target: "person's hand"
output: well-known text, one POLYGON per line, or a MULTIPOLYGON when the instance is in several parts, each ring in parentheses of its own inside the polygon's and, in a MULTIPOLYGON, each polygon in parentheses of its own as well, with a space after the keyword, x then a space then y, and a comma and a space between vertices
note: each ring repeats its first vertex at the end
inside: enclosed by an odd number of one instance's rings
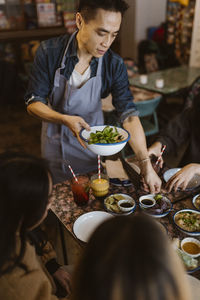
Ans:
POLYGON ((178 188, 184 190, 187 186, 190 181, 195 174, 200 174, 200 164, 191 163, 193 164, 189 164, 184 167, 170 178, 167 183, 166 186, 167 191, 169 192, 173 189, 175 191, 177 191, 178 188))
POLYGON ((65 288, 67 292, 69 294, 71 294, 71 276, 66 270, 62 268, 62 265, 53 275, 53 277, 55 277, 59 283, 63 286, 64 290, 65 288))
MULTIPOLYGON (((148 150, 148 153, 149 157, 153 155, 157 157, 157 159, 160 155, 162 147, 162 144, 160 142, 156 142, 150 146, 147 150, 148 150)), ((158 165, 161 169, 163 166, 163 160, 162 155, 159 161, 158 165)))
POLYGON ((161 188, 162 181, 161 180, 158 176, 154 169, 153 168, 151 164, 150 160, 146 163, 145 161, 145 164, 141 163, 140 165, 141 171, 141 175, 142 175, 144 179, 143 184, 144 190, 148 192, 149 190, 150 192, 151 193, 156 193, 160 192, 161 188))
POLYGON ((90 126, 84 121, 84 119, 78 116, 63 115, 63 124, 67 126, 72 132, 75 137, 77 137, 78 140, 81 145, 85 148, 86 148, 85 144, 84 143, 81 138, 80 139, 79 133, 82 128, 85 128, 86 130, 90 130, 90 126))

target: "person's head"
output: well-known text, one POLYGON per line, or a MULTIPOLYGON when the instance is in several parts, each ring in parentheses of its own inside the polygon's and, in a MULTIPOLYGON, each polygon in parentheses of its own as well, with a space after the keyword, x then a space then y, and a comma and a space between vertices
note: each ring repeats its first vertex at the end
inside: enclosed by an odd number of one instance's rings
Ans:
POLYGON ((52 182, 50 172, 45 160, 31 156, 31 155, 15 153, 2 153, 0 156, 0 234, 1 243, 0 252, 0 273, 3 273, 3 265, 11 259, 16 251, 16 234, 20 235, 21 243, 21 248, 18 256, 13 262, 11 268, 20 262, 20 261, 23 256, 27 231, 32 229, 36 226, 39 225, 46 216, 49 202, 49 197, 52 187, 52 182))
POLYGON ((110 219, 98 227, 89 241, 78 265, 75 273, 73 293, 75 294, 73 300, 81 299, 84 300, 147 300, 184 300, 188 299, 187 281, 185 284, 184 270, 179 258, 176 255, 169 242, 167 236, 155 220, 145 215, 139 215, 132 217, 115 217, 110 219))
POLYGON ((76 22, 78 30, 79 31, 77 36, 79 47, 80 49, 84 49, 84 51, 92 56, 97 57, 101 57, 108 50, 118 33, 120 28, 122 17, 124 13, 128 7, 127 3, 123 0, 80 0, 76 16, 76 22))

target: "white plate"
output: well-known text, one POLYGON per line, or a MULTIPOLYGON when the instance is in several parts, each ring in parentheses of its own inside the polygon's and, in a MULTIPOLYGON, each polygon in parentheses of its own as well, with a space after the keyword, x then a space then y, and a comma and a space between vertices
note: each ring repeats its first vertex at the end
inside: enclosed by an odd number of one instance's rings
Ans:
POLYGON ((77 238, 84 242, 87 242, 92 234, 98 226, 106 220, 114 216, 110 215, 112 214, 102 211, 91 211, 93 212, 89 212, 82 215, 75 221, 73 227, 73 231, 77 238))
MULTIPOLYGON (((188 191, 193 189, 200 185, 200 176, 196 174, 195 174, 191 180, 189 182, 185 190, 187 190, 188 191)), ((174 174, 175 174, 182 169, 180 168, 174 168, 167 170, 163 175, 163 177, 166 183, 174 174)))
POLYGON ((163 177, 166 183, 174 174, 175 174, 182 169, 180 168, 173 168, 171 169, 170 169, 165 172, 164 171, 163 177))
POLYGON ((105 198, 104 203, 105 209, 110 213, 116 216, 123 215, 128 215, 134 212, 136 208, 136 203, 134 199, 130 196, 126 194, 117 193, 115 194, 109 195, 109 196, 105 198), (128 212, 120 212, 118 213, 111 210, 107 208, 106 202, 109 197, 116 196, 114 195, 119 195, 123 197, 123 199, 134 201, 135 204, 132 210, 128 212))
MULTIPOLYGON (((149 208, 145 208, 140 205, 140 207, 144 213, 145 213, 155 218, 161 218, 166 216, 171 212, 173 205, 171 201, 166 196, 162 196, 164 197, 162 198, 165 202, 169 204, 169 208, 163 212, 159 214, 157 213, 153 213, 149 210, 155 208, 155 206, 149 208)), ((148 197, 146 198, 150 197, 150 198, 155 196, 155 194, 148 194, 144 196, 148 197)))

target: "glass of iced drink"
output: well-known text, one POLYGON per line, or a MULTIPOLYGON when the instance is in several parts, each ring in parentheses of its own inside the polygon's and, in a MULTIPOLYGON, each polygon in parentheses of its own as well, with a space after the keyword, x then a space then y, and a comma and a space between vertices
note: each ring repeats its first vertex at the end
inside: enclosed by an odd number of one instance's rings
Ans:
POLYGON ((89 182, 89 178, 83 175, 79 175, 77 176, 78 182, 73 178, 71 181, 71 189, 73 193, 74 200, 76 204, 81 206, 87 204, 89 200, 89 188, 90 190, 89 182))
POLYGON ((105 174, 101 174, 101 178, 99 178, 98 174, 94 174, 96 175, 91 176, 90 183, 91 181, 90 187, 91 185, 92 192, 96 199, 101 200, 103 200, 108 193, 109 189, 109 179, 107 175, 105 174))

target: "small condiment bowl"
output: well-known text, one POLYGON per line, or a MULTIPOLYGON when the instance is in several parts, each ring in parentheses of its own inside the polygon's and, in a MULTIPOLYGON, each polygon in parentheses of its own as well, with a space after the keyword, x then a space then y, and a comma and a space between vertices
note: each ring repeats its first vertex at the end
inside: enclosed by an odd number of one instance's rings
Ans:
POLYGON ((135 202, 131 200, 125 199, 121 199, 123 200, 119 200, 117 204, 119 208, 122 212, 128 212, 132 210, 133 210, 133 209, 135 206, 135 202))
POLYGON ((190 237, 186 238, 185 238, 181 241, 181 245, 180 245, 183 252, 184 252, 190 256, 194 258, 199 256, 200 254, 200 241, 198 239, 190 237))
POLYGON ((150 194, 142 196, 139 198, 139 204, 141 208, 148 208, 153 207, 156 203, 156 199, 155 201, 154 196, 153 194, 150 194))

